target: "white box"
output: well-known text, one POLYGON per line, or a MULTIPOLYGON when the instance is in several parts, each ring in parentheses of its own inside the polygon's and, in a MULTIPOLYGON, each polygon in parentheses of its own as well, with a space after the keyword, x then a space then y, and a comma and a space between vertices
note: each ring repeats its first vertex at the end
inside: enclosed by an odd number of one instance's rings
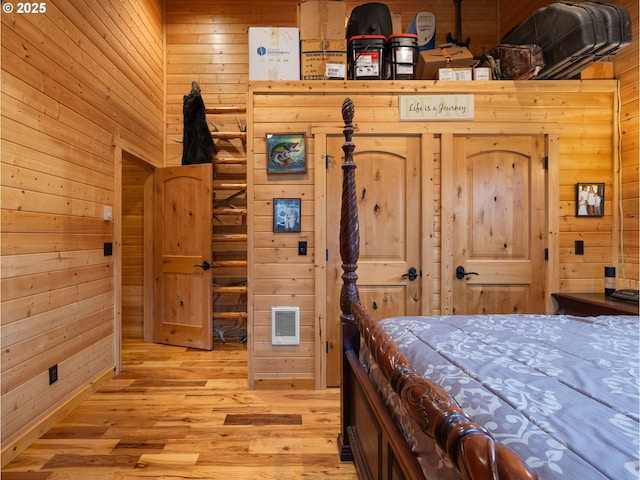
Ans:
POLYGON ((441 80, 468 81, 470 81, 473 79, 472 72, 472 68, 468 67, 469 68, 439 68, 439 75, 438 79, 441 80))
POLYGON ((492 78, 492 73, 491 68, 487 67, 475 67, 474 70, 474 80, 491 80, 492 78))
POLYGON ((249 80, 300 80, 300 55, 299 32, 298 28, 284 27, 249 27, 249 80))

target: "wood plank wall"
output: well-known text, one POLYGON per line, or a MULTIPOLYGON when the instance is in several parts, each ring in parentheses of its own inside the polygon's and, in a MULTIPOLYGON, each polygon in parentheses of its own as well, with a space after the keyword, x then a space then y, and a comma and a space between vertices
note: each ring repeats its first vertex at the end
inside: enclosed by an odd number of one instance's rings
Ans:
POLYGON ((161 161, 163 149, 163 11, 159 0, 117 0, 109 3, 86 0, 48 0, 45 13, 5 13, 1 14, 2 80, 1 276, 2 352, 2 464, 30 440, 24 435, 51 420, 52 413, 104 375, 110 375, 115 365, 114 278, 114 257, 103 254, 103 244, 114 241, 114 222, 103 221, 103 207, 118 204, 114 187, 114 143, 130 145, 143 157, 161 161), (49 367, 57 365, 58 381, 49 386, 49 367))
MULTIPOLYGON (((639 93, 640 89, 638 60, 639 56, 639 0, 611 0, 610 3, 625 7, 630 12, 633 22, 633 42, 614 57, 614 73, 620 84, 621 107, 620 111, 621 127, 621 137, 620 141, 621 161, 620 187, 622 204, 621 217, 621 224, 613 227, 622 229, 616 261, 618 288, 638 288, 640 282, 639 231, 640 195, 639 191, 640 181, 640 133, 639 122, 640 108, 639 93)), ((514 26, 526 19, 531 12, 550 3, 548 0, 532 0, 523 5, 519 2, 500 0, 500 35, 502 36, 514 26)), ((585 240, 585 257, 581 258, 575 257, 568 242, 565 247, 565 258, 567 266, 562 273, 561 284, 563 291, 577 291, 584 290, 585 286, 579 279, 584 273, 584 263, 597 262, 596 258, 588 255, 587 244, 585 240)), ((591 238, 604 226, 590 222, 578 222, 567 215, 561 223, 564 237, 569 241, 576 236, 591 238)), ((570 201, 572 184, 584 179, 586 172, 582 172, 580 160, 576 158, 575 174, 564 176, 561 180, 562 201, 570 201)), ((598 248, 605 245, 596 244, 598 248)))
MULTIPOLYGON (((180 138, 182 130, 181 117, 182 95, 187 94, 191 80, 198 80, 202 87, 206 105, 240 104, 247 87, 247 66, 246 31, 249 26, 296 26, 295 0, 270 2, 267 9, 262 1, 248 1, 235 5, 220 1, 192 2, 187 6, 176 0, 167 0, 167 147, 167 164, 179 164, 181 149, 171 138, 180 138)), ((582 160, 592 146, 585 136, 572 145, 564 145, 563 162, 570 162, 561 177, 561 253, 563 266, 560 273, 561 290, 572 291, 599 288, 602 281, 602 266, 615 257, 610 255, 618 239, 610 233, 614 227, 612 217, 597 220, 575 219, 573 204, 575 183, 583 179, 585 165, 582 160), (585 240, 585 256, 574 256, 573 246, 576 239, 585 240)), ((628 127, 623 127, 624 136, 622 142, 625 161, 622 177, 625 200, 625 261, 628 285, 637 284, 638 275, 637 204, 638 179, 637 130, 637 113, 633 116, 633 107, 637 105, 637 60, 633 66, 626 60, 627 73, 621 73, 622 96, 627 115, 632 118, 628 127)), ((496 44, 504 33, 548 1, 518 2, 469 0, 462 3, 463 37, 471 37, 471 50, 477 55, 496 44)), ((447 32, 455 32, 454 2, 443 0, 430 2, 427 8, 419 1, 387 1, 391 11, 400 13, 405 26, 416 12, 426 9, 435 12, 437 19, 437 43, 444 42, 447 32)), ((601 171, 611 153, 611 145, 589 166, 590 174, 610 184, 613 177, 610 169, 602 176, 601 171)), ((287 249, 277 251, 255 251, 255 258, 265 262, 285 256, 287 249)), ((272 371, 306 368, 283 357, 272 371)), ((617 63, 624 58, 637 59, 637 27, 634 32, 634 47, 628 47, 617 63)), ((617 0, 627 5, 637 25, 637 1, 617 0)), ((346 1, 347 13, 362 2, 346 1)), ((266 289, 274 280, 252 279, 257 284, 263 282, 266 289)), ((235 119, 231 117, 220 122, 234 127, 235 119)))
MULTIPOLYGON (((250 85, 250 136, 248 150, 253 153, 253 167, 249 181, 252 206, 249 213, 250 243, 250 300, 253 314, 250 325, 249 381, 254 387, 294 385, 305 385, 318 379, 316 369, 321 358, 322 341, 313 348, 316 335, 322 331, 323 317, 319 316, 314 295, 321 287, 314 283, 316 266, 323 267, 323 247, 313 244, 315 230, 323 225, 323 208, 315 203, 323 195, 316 192, 323 187, 316 179, 323 178, 313 166, 313 160, 325 152, 311 137, 312 127, 327 126, 339 134, 342 128, 341 105, 346 95, 353 99, 357 112, 355 121, 364 131, 400 131, 405 125, 398 121, 398 93, 473 93, 475 98, 475 123, 495 125, 495 132, 508 131, 516 124, 561 126, 559 142, 559 179, 578 177, 581 169, 610 185, 612 180, 614 113, 616 106, 615 81, 475 82, 468 85, 451 86, 438 82, 422 82, 413 90, 413 82, 397 82, 396 88, 364 82, 283 82, 277 86, 258 82, 250 85), (311 163, 308 172, 298 178, 268 178, 266 172, 266 134, 274 131, 307 133, 307 156, 311 163), (270 308, 277 305, 298 305, 301 311, 301 346, 288 349, 270 345, 270 308), (302 233, 284 236, 272 233, 272 199, 281 196, 302 198, 302 233), (315 257, 297 257, 296 248, 298 240, 307 240, 315 257)), ((560 200, 549 201, 564 225, 559 240, 559 269, 563 272, 571 269, 574 255, 570 252, 576 235, 585 240, 585 261, 564 287, 592 291, 603 290, 603 265, 614 258, 612 223, 611 192, 606 194, 605 216, 601 218, 575 219, 574 185, 560 185, 560 200), (595 222, 596 226, 592 226, 578 220, 595 222), (577 233, 572 228, 585 230, 577 233)), ((434 252, 424 252, 428 258, 439 258, 440 242, 434 240, 434 252)), ((434 162, 433 172, 440 172, 440 155, 422 161, 434 162)), ((434 205, 440 204, 439 188, 430 193, 434 205)), ((435 227, 443 224, 438 210, 433 213, 435 227)), ((439 125, 428 124, 429 132, 437 133, 439 125)), ((434 238, 441 238, 442 231, 433 231, 434 238)), ((438 276, 439 266, 433 265, 434 276, 438 276)), ((474 126, 465 125, 472 133, 474 126)), ((357 146, 357 132, 353 139, 357 146)))
MULTIPOLYGON (((2 14, 2 251, 2 403, 3 445, 17 446, 10 442, 78 390, 89 386, 98 373, 113 366, 113 258, 103 256, 102 243, 113 240, 113 227, 102 222, 102 206, 114 204, 113 141, 133 146, 140 156, 160 163, 179 164, 182 98, 193 79, 201 82, 207 104, 246 104, 248 62, 246 30, 249 25, 296 26, 295 0, 228 2, 221 0, 165 0, 166 17, 160 0, 116 0, 106 4, 80 0, 48 0, 45 15, 2 14), (47 368, 58 362, 61 380, 49 388, 47 368), (74 329, 75 321, 89 327, 84 335, 74 329), (167 35, 167 48, 163 51, 163 26, 167 35), (168 86, 162 87, 165 67, 168 86)), ((620 81, 622 105, 622 192, 624 212, 624 257, 619 257, 630 286, 638 286, 638 144, 638 0, 612 0, 627 7, 634 16, 634 43, 615 59, 615 72, 620 81)), ((463 36, 470 36, 475 55, 494 44, 503 33, 547 1, 465 0, 463 7, 463 36)), ((608 228, 606 224, 575 225, 568 209, 561 222, 567 266, 562 273, 563 290, 583 290, 581 262, 597 265, 588 268, 595 284, 604 257, 588 248, 582 262, 572 261, 573 230, 600 249, 599 230, 608 228)), ((448 31, 455 31, 453 1, 434 0, 427 6, 438 18, 437 42, 443 41, 448 31)), ((404 24, 425 7, 424 1, 387 1, 393 12, 400 12, 404 24)), ((563 176, 562 200, 569 203, 576 174, 563 176)), ((235 125, 235 115, 219 122, 235 125)), ((361 2, 347 1, 348 12, 361 2)))
MULTIPOLYGON (((175 140, 182 138, 182 97, 189 92, 192 80, 198 81, 202 88, 205 105, 246 105, 248 70, 247 30, 249 26, 297 26, 297 0, 249 0, 234 3, 222 0, 196 0, 188 2, 177 0, 166 0, 167 56, 167 114, 166 165, 180 164, 182 148, 175 140)), ((476 56, 496 45, 498 33, 496 10, 498 0, 464 1, 463 14, 463 36, 471 38, 471 49, 476 56)), ((437 43, 444 43, 448 32, 455 32, 455 6, 451 0, 433 0, 428 3, 428 11, 435 12, 437 19, 437 43)), ((425 10, 424 1, 386 1, 392 12, 400 14, 404 26, 408 25, 417 12, 425 10)), ((236 114, 215 118, 216 126, 221 130, 234 130, 236 126, 236 114)), ((347 13, 363 2, 357 1, 346 1, 347 13)))
POLYGON ((145 185, 152 173, 152 169, 142 163, 132 155, 125 153, 122 160, 122 249, 121 312, 121 332, 122 338, 144 338, 144 251, 145 247, 144 226, 145 200, 145 185))

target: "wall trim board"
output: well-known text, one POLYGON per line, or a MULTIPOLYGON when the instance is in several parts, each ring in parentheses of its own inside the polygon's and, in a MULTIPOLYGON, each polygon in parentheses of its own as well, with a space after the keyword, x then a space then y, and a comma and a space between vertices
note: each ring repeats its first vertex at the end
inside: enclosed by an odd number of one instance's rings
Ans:
POLYGON ((3 468, 43 435, 69 414, 85 400, 99 389, 103 385, 114 376, 114 367, 110 367, 99 375, 96 379, 73 395, 57 407, 48 412, 46 416, 26 430, 22 431, 18 437, 14 439, 10 439, 3 446, 1 454, 1 467, 3 468))

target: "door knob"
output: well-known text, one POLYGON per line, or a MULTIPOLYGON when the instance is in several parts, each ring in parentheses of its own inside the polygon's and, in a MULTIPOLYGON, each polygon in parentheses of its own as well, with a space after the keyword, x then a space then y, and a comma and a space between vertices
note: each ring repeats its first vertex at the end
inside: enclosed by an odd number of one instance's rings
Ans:
POLYGON ((480 275, 476 272, 466 272, 464 267, 462 266, 457 266, 456 269, 456 275, 457 279, 462 279, 466 276, 469 275, 480 275))
POLYGON ((204 271, 208 271, 211 267, 211 265, 208 261, 204 260, 202 264, 195 264, 194 267, 199 267, 203 269, 204 271))
POLYGON ((418 276, 418 272, 416 268, 412 267, 410 267, 407 273, 403 274, 402 276, 403 278, 407 278, 411 281, 415 281, 416 280, 418 276))

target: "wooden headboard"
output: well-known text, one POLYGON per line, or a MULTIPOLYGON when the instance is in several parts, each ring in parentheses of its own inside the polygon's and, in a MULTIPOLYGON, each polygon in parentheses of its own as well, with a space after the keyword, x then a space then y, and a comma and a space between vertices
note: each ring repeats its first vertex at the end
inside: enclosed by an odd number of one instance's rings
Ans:
MULTIPOLYGON (((345 157, 343 165, 343 184, 340 229, 340 250, 343 270, 340 302, 343 350, 342 382, 342 429, 340 441, 344 459, 352 446, 347 438, 353 436, 353 421, 358 408, 373 410, 370 405, 350 405, 355 391, 364 387, 354 385, 360 380, 350 370, 359 352, 361 337, 373 355, 378 365, 406 408, 425 434, 431 437, 446 454, 465 479, 502 479, 525 480, 538 478, 509 448, 497 442, 485 428, 474 422, 448 393, 419 373, 399 350, 397 346, 360 303, 357 285, 357 263, 359 255, 359 229, 353 153, 355 147, 352 141, 355 108, 351 99, 346 98, 342 106, 345 142, 343 146, 345 157)), ((382 418, 381 424, 395 423, 382 418)), ((406 473, 407 478, 412 478, 413 473, 406 473)), ((401 457, 404 453, 395 455, 401 457)))

